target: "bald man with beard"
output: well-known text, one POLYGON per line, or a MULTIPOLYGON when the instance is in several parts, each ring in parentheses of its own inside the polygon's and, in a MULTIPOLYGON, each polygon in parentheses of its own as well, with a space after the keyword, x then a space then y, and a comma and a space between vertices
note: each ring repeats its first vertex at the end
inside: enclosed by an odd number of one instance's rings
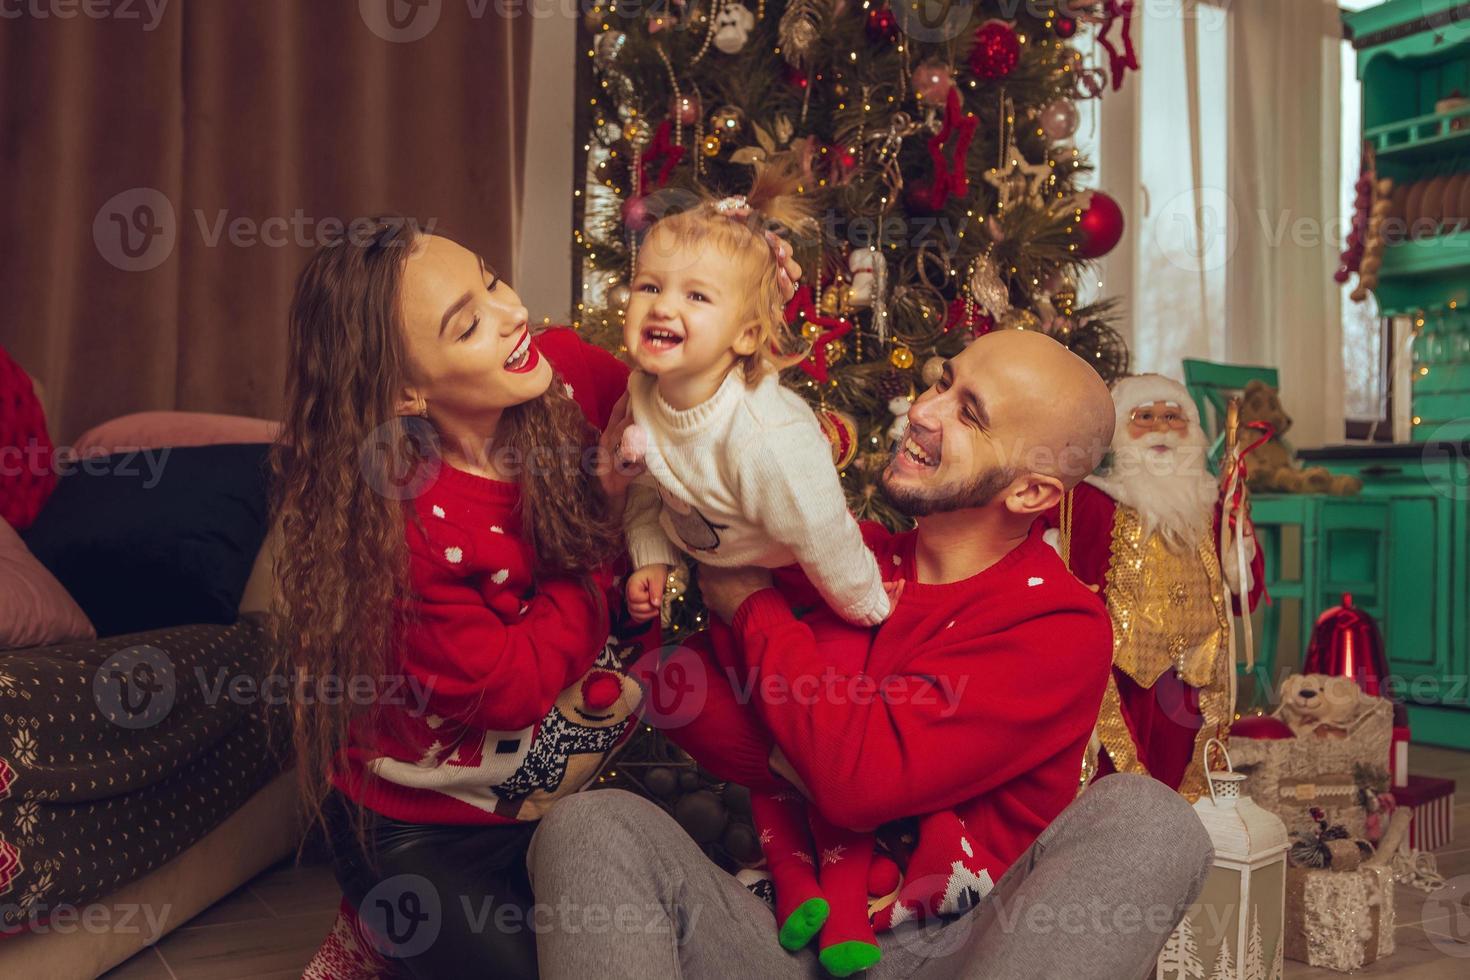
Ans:
MULTIPOLYGON (((721 778, 765 788, 789 779, 829 821, 850 828, 918 832, 900 884, 874 911, 883 956, 869 977, 1142 978, 1200 888, 1213 858, 1208 836, 1179 796, 1146 777, 1116 775, 1077 795, 1081 765, 1113 661, 1110 619, 1100 599, 1073 576, 1043 539, 1038 519, 1095 468, 1111 441, 1115 415, 1107 387, 1086 363, 1044 335, 1008 331, 984 336, 946 364, 941 380, 912 405, 907 433, 882 477, 882 490, 917 526, 897 535, 871 524, 863 531, 888 580, 905 582, 890 619, 876 628, 851 627, 824 609, 799 619, 767 570, 700 570, 704 601, 730 628, 710 634, 743 667, 743 677, 720 677, 688 650, 673 656, 688 704, 673 704, 657 673, 649 696, 674 738, 721 778)), ((645 800, 614 790, 564 801, 541 823, 528 856, 537 901, 568 910, 537 935, 541 969, 546 977, 817 977, 822 973, 812 948, 789 954, 775 943, 771 910, 708 860, 667 813, 645 800), (577 923, 600 909, 643 909, 639 922, 596 932, 577 923)))

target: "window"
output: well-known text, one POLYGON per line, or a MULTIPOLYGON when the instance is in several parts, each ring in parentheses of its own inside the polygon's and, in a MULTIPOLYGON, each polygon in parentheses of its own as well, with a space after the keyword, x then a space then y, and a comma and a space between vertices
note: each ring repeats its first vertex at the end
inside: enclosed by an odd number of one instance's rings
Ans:
MULTIPOLYGON (((1344 374, 1344 414, 1348 421, 1349 435, 1362 438, 1376 433, 1388 438, 1385 327, 1372 295, 1363 303, 1354 303, 1349 296, 1356 281, 1355 276, 1342 290, 1342 350, 1344 374)), ((1341 160, 1340 176, 1341 226, 1345 238, 1354 210, 1355 184, 1359 177, 1361 165, 1360 86, 1356 76, 1355 53, 1350 43, 1344 39, 1341 45, 1341 160)), ((1338 0, 1344 10, 1354 11, 1377 5, 1382 0, 1338 0)))
POLYGON ((1140 59, 1148 74, 1147 83, 1138 86, 1138 229, 1132 240, 1134 273, 1128 302, 1133 314, 1134 371, 1154 371, 1178 378, 1181 359, 1188 357, 1227 361, 1226 274, 1235 217, 1227 200, 1228 106, 1228 8, 1196 3, 1177 12, 1155 5, 1142 5, 1140 59))

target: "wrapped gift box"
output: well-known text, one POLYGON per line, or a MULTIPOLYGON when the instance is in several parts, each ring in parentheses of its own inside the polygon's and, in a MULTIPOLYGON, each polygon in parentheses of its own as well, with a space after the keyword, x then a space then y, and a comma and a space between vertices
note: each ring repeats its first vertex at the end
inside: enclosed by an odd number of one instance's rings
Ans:
POLYGON ((1432 851, 1447 846, 1453 838, 1454 792, 1456 783, 1452 780, 1410 774, 1405 787, 1395 787, 1392 791, 1398 805, 1412 810, 1414 818, 1409 831, 1410 846, 1416 850, 1432 851))
POLYGON ((1396 917, 1393 874, 1390 868, 1380 866, 1348 871, 1313 870, 1291 867, 1286 870, 1285 958, 1340 972, 1356 971, 1394 953, 1396 917))

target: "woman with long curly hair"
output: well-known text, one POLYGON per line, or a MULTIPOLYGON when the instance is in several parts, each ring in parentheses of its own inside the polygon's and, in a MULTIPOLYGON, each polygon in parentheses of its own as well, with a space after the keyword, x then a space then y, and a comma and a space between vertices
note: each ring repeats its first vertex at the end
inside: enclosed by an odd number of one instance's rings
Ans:
POLYGON ((470 250, 401 221, 381 220, 355 226, 317 252, 299 278, 291 311, 286 423, 275 459, 276 512, 282 531, 276 676, 290 678, 297 770, 307 814, 325 825, 343 894, 376 939, 417 977, 537 975, 525 852, 538 817, 558 799, 585 786, 629 732, 639 692, 621 668, 652 641, 626 618, 612 576, 626 475, 603 462, 625 426, 626 367, 566 329, 532 335, 518 295, 470 250))

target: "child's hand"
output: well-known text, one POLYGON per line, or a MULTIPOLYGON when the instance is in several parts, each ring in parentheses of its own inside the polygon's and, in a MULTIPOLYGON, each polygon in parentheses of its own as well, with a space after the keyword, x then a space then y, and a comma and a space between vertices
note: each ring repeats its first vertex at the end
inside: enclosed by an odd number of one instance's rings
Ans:
POLYGON ((640 568, 629 577, 626 588, 626 596, 629 613, 635 621, 641 623, 649 621, 659 614, 669 571, 669 566, 662 564, 652 564, 640 568))
POLYGON ((895 609, 904 590, 906 580, 902 579, 882 583, 884 590, 890 601, 890 617, 895 609))

